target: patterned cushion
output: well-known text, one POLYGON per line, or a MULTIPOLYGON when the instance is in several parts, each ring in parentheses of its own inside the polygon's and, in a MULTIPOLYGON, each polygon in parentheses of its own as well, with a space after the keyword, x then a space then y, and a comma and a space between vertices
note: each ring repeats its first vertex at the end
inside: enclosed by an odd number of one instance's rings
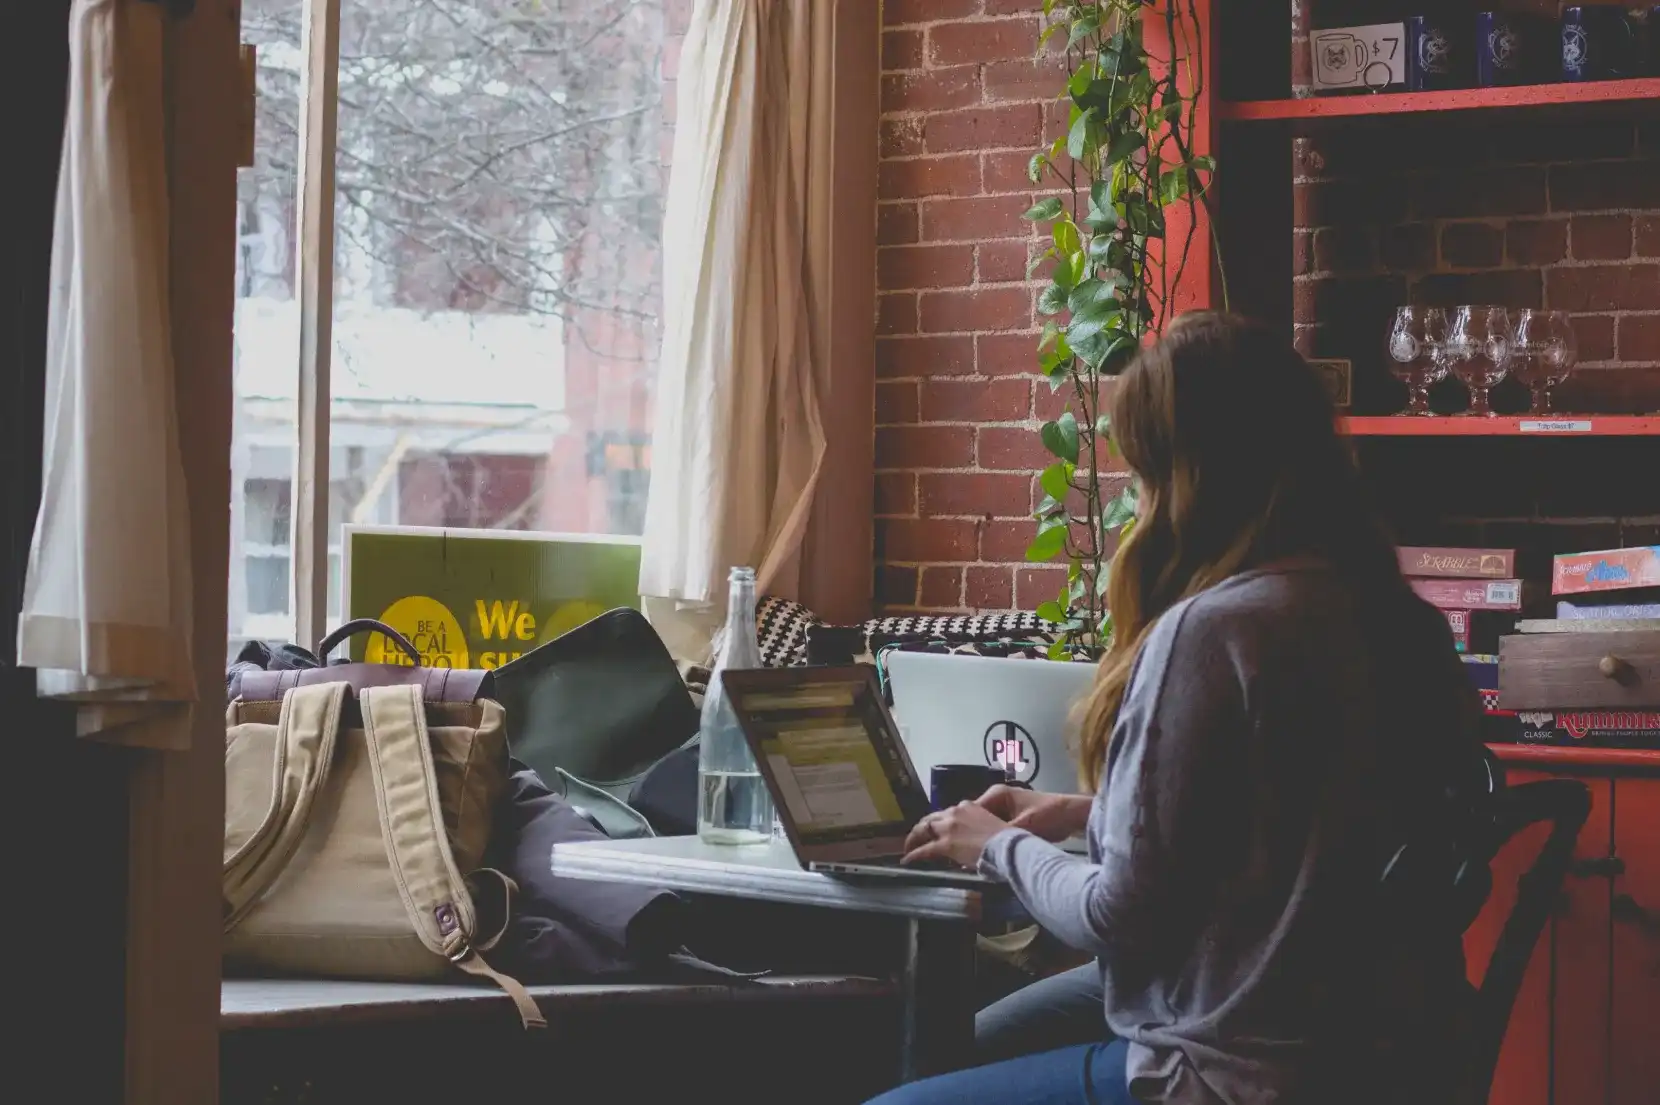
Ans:
MULTIPOLYGON (((855 631, 862 644, 854 659, 872 663, 879 653, 894 648, 919 648, 998 655, 1044 656, 1053 638, 1046 624, 1031 613, 936 616, 901 616, 872 619, 857 627, 841 627, 855 631)), ((809 631, 828 625, 800 603, 769 597, 761 599, 758 611, 758 635, 763 665, 770 667, 800 666, 807 663, 809 631)))
POLYGON ((807 631, 812 626, 825 624, 807 608, 793 601, 771 597, 762 597, 758 607, 758 630, 759 644, 763 665, 767 667, 805 666, 807 660, 807 631))

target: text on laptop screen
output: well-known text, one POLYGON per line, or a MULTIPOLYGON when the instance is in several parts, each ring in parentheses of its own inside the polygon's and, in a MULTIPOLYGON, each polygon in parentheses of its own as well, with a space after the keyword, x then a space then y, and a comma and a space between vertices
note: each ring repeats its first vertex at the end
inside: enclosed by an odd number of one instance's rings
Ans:
POLYGON ((742 691, 728 687, 735 706, 755 735, 781 805, 803 843, 820 844, 903 832, 916 818, 907 815, 901 795, 908 789, 900 754, 865 683, 851 680, 845 683, 819 683, 797 687, 742 691))

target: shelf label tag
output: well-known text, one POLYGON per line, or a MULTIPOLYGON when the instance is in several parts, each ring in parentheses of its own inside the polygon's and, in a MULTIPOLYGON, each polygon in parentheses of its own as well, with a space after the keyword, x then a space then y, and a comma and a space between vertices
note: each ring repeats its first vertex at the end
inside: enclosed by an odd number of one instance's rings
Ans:
POLYGON ((1405 85, 1407 71, 1407 36, 1404 22, 1317 30, 1310 35, 1310 46, 1312 57, 1313 85, 1316 90, 1361 89, 1379 90, 1405 85))
POLYGON ((1519 427, 1520 433, 1590 433, 1593 429, 1592 420, 1570 420, 1556 419, 1554 420, 1522 420, 1519 427))

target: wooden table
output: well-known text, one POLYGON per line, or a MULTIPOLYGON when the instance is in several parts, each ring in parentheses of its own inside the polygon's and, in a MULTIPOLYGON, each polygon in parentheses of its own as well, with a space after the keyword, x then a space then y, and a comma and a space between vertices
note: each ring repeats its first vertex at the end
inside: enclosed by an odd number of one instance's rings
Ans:
POLYGON ((552 874, 562 877, 645 884, 688 893, 718 895, 784 904, 890 915, 904 919, 904 943, 899 980, 901 1008, 901 1078, 906 1081, 967 1066, 973 1045, 973 986, 975 925, 980 916, 981 894, 970 890, 912 884, 887 885, 851 881, 804 870, 786 842, 744 846, 708 845, 693 836, 558 844, 552 850, 552 874))

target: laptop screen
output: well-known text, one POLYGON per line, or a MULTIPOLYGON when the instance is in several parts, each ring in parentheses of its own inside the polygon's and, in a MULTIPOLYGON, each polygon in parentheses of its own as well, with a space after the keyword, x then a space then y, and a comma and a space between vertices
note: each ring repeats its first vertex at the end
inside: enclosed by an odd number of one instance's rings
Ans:
POLYGON ((872 681, 862 669, 821 669, 795 682, 783 672, 729 673, 725 687, 753 748, 757 749, 780 811, 801 843, 810 846, 905 833, 927 810, 926 800, 911 773, 872 681))

